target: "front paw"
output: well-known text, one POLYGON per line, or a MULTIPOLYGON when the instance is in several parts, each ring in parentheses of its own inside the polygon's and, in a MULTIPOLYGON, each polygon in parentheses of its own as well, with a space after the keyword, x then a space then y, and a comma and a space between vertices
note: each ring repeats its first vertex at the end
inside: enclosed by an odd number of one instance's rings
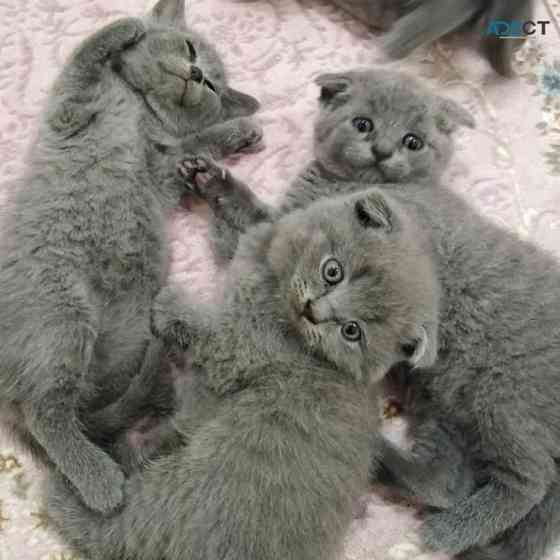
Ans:
POLYGON ((133 46, 139 42, 146 34, 146 27, 144 23, 141 19, 129 17, 118 20, 108 26, 105 30, 108 34, 108 41, 107 46, 111 54, 117 53, 133 46))
POLYGON ((424 515, 424 521, 420 529, 420 535, 424 543, 430 550, 434 551, 445 552, 451 555, 455 555, 465 550, 471 546, 470 539, 462 532, 465 528, 465 523, 450 512, 437 512, 424 515))
POLYGON ((239 135, 232 147, 232 155, 237 154, 258 153, 264 149, 264 132, 262 127, 258 121, 253 118, 245 117, 240 119, 239 135))
POLYGON ((191 192, 204 200, 209 201, 209 194, 206 188, 211 181, 221 184, 227 183, 228 173, 226 169, 219 166, 211 159, 196 155, 192 156, 188 156, 179 163, 178 168, 179 174, 184 181, 186 186, 191 192))
POLYGON ((179 305, 176 295, 173 290, 167 287, 162 289, 153 302, 151 312, 151 331, 154 336, 162 340, 169 346, 177 345, 182 352, 188 348, 190 339, 186 324, 178 318, 177 309, 179 305))
POLYGON ((123 472, 115 462, 107 455, 101 451, 93 457, 90 457, 85 467, 87 471, 85 479, 82 484, 77 485, 84 502, 89 508, 95 511, 107 514, 115 510, 122 504, 124 496, 123 490, 125 479, 123 472))

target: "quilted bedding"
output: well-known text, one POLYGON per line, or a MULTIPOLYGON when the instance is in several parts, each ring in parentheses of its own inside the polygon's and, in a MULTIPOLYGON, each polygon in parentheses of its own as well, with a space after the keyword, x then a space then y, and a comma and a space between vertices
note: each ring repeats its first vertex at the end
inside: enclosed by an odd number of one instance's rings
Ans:
MULTIPOLYGON (((400 66, 431 80, 434 85, 466 106, 477 119, 477 129, 459 133, 457 154, 448 176, 449 187, 464 193, 481 212, 560 256, 560 0, 542 0, 538 5, 538 20, 550 20, 546 34, 530 39, 516 57, 517 80, 497 80, 482 61, 453 40, 420 51, 400 66)), ((188 0, 190 22, 215 41, 226 60, 234 84, 262 100, 261 118, 265 129, 267 149, 236 162, 234 171, 266 199, 273 203, 310 154, 311 122, 315 114, 317 91, 311 79, 319 73, 384 62, 377 36, 326 0, 188 0)), ((4 186, 21 172, 24 152, 33 135, 37 115, 48 87, 69 50, 85 35, 120 15, 142 14, 149 4, 146 0, 0 0, 0 181, 4 186)), ((0 433, 0 560, 77 560, 57 538, 40 504, 41 473, 24 453, 15 449, 0 433)), ((441 558, 423 551, 415 532, 418 522, 412 509, 385 500, 374 492, 364 497, 364 512, 349 531, 344 558, 355 560, 435 560, 441 558)), ((204 212, 198 209, 178 211, 170 220, 170 240, 173 255, 171 280, 208 298, 217 277, 209 262, 204 212)), ((397 438, 400 426, 398 419, 386 427, 397 438)), ((560 546, 548 560, 560 557, 560 546)))

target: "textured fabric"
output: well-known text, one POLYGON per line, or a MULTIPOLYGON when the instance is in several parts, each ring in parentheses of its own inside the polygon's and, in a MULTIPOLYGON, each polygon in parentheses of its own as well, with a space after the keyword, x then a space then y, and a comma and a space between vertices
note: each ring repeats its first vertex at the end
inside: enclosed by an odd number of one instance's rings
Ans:
MULTIPOLYGON (((515 66, 520 78, 508 82, 494 77, 483 60, 460 46, 458 39, 419 52, 400 66, 431 80, 440 90, 462 102, 477 119, 478 129, 459 133, 458 152, 449 175, 449 187, 465 193, 472 203, 494 220, 560 255, 560 0, 549 0, 538 4, 538 19, 553 20, 546 35, 531 39, 518 54, 515 66)), ((235 85, 258 97, 264 105, 261 114, 266 136, 267 150, 235 163, 235 172, 270 202, 274 201, 310 155, 311 123, 316 111, 317 91, 311 79, 319 73, 383 62, 378 37, 328 2, 309 0, 189 0, 190 21, 217 43, 225 58, 235 85)), ((148 3, 144 0, 0 0, 0 180, 4 184, 21 173, 24 152, 33 134, 35 122, 48 87, 68 52, 83 36, 120 15, 141 14, 148 3)), ((39 498, 41 475, 23 452, 15 450, 0 434, 0 560, 77 560, 49 529, 39 498)), ((354 560, 435 560, 436 556, 423 552, 414 531, 418 523, 411 509, 384 501, 380 495, 364 496, 364 517, 355 521, 347 540, 346 558, 354 560)), ((170 234, 173 250, 172 279, 188 289, 208 295, 214 275, 209 264, 203 211, 180 211, 171 221, 170 234)))

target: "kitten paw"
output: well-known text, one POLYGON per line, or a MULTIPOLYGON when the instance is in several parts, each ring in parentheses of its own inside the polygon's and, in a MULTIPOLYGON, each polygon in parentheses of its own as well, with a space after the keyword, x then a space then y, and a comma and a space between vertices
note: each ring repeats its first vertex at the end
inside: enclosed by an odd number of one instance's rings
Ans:
POLYGON ((151 330, 154 336, 165 341, 168 346, 177 346, 183 351, 187 349, 189 345, 190 339, 186 324, 178 318, 176 312, 178 305, 176 294, 169 288, 163 288, 154 300, 151 311, 151 330))
POLYGON ((420 529, 420 534, 423 542, 430 550, 434 551, 445 552, 451 555, 456 555, 473 545, 466 534, 464 534, 465 524, 461 519, 449 512, 438 512, 424 515, 424 521, 420 529))
POLYGON ((196 195, 204 200, 208 201, 208 194, 206 187, 211 181, 215 181, 221 184, 227 183, 228 173, 226 169, 219 166, 211 160, 200 156, 192 156, 184 159, 178 166, 178 170, 180 175, 184 180, 188 188, 196 195))
POLYGON ((262 127, 257 120, 250 118, 240 118, 239 138, 235 138, 233 147, 232 154, 239 154, 258 153, 264 149, 264 132, 262 127))
POLYGON ((100 513, 107 514, 114 511, 123 503, 124 495, 123 490, 125 479, 123 472, 119 467, 109 456, 104 453, 99 453, 92 462, 91 457, 87 462, 87 467, 88 471, 85 483, 78 488, 85 504, 91 509, 100 513))

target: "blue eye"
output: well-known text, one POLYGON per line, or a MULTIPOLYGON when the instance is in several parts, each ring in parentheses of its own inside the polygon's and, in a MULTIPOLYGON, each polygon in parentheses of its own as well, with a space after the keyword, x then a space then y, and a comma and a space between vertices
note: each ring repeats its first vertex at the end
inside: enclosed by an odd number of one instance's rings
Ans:
POLYGON ((372 131, 374 127, 373 123, 370 119, 362 117, 358 117, 352 120, 352 125, 361 133, 367 133, 372 131))
POLYGON ((357 322, 351 321, 344 324, 341 329, 342 336, 347 340, 352 342, 356 342, 360 340, 362 335, 361 329, 357 322))
POLYGON ((424 145, 423 141, 417 136, 411 133, 409 133, 403 138, 402 142, 404 146, 408 149, 412 151, 418 151, 422 149, 424 145))
POLYGON ((331 258, 324 262, 321 270, 324 281, 331 285, 334 285, 339 283, 343 280, 344 276, 344 270, 341 264, 336 258, 331 258))

